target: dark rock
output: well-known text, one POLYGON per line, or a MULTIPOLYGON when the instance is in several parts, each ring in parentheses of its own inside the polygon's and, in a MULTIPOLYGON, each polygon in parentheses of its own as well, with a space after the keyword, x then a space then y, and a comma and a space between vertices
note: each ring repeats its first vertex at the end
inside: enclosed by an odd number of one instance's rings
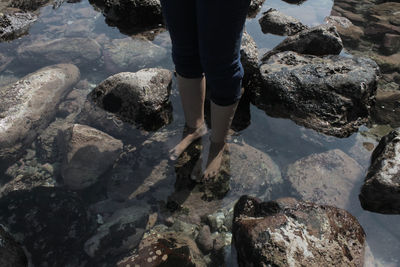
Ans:
POLYGON ((24 10, 34 11, 38 9, 38 8, 47 4, 52 1, 50 0, 13 0, 10 5, 11 7, 18 8, 24 10))
POLYGON ((55 115, 56 106, 65 95, 71 90, 73 85, 79 80, 80 72, 76 66, 67 64, 61 64, 44 68, 26 76, 15 83, 6 87, 0 88, 0 97, 2 100, 0 103, 0 157, 2 160, 11 159, 16 159, 25 148, 30 145, 38 134, 38 132, 48 126, 49 122, 53 120, 55 115))
POLYGON ((0 225, 0 238, 1 242, 0 251, 0 266, 5 267, 24 267, 28 266, 28 262, 25 253, 21 247, 21 245, 17 243, 11 235, 0 225))
POLYGON ((273 56, 262 64, 260 68, 264 85, 263 89, 255 95, 254 104, 271 116, 291 118, 297 123, 324 133, 340 137, 348 136, 358 128, 368 117, 376 90, 378 68, 375 62, 366 58, 345 58, 337 56, 329 56, 321 58, 308 55, 300 55, 293 52, 283 52, 273 56))
POLYGON ((35 41, 34 43, 24 44, 17 49, 19 59, 27 64, 40 65, 40 66, 57 63, 71 63, 83 66, 90 64, 101 57, 101 47, 95 40, 88 38, 61 38, 48 41, 35 41))
POLYGON ((363 170, 359 164, 341 150, 337 149, 318 154, 313 154, 305 158, 303 158, 288 166, 286 177, 303 201, 307 201, 322 205, 331 205, 351 211, 352 206, 356 201, 352 195, 353 189, 363 174, 363 170))
POLYGON ((384 36, 384 38, 382 44, 382 48, 385 54, 390 55, 396 53, 400 51, 400 34, 394 34, 386 33, 384 36))
POLYGON ((384 124, 388 124, 394 127, 400 127, 400 119, 399 115, 400 109, 400 90, 382 90, 378 89, 376 97, 376 104, 371 115, 372 118, 375 123, 384 124))
POLYGON ((171 121, 171 105, 169 99, 172 78, 172 74, 169 70, 163 69, 144 69, 134 73, 119 73, 108 78, 100 84, 87 97, 100 107, 108 112, 116 114, 123 121, 139 125, 147 130, 155 130, 167 124, 171 121))
POLYGON ((37 16, 29 12, 23 12, 19 10, 11 10, 4 14, 0 13, 0 42, 5 41, 10 41, 22 36, 28 33, 29 28, 31 24, 37 20, 37 16))
POLYGON ((263 33, 270 33, 280 35, 286 35, 290 36, 298 33, 299 32, 309 28, 305 25, 304 25, 298 20, 290 16, 284 14, 275 9, 271 8, 262 14, 264 15, 259 19, 259 21, 263 33))
POLYGON ((251 0, 248 12, 248 17, 252 18, 256 17, 256 16, 261 8, 265 0, 251 0))
POLYGON ((379 144, 374 151, 371 158, 371 164, 363 186, 359 196, 362 207, 367 210, 375 212, 390 214, 400 214, 400 134, 399 130, 395 130, 382 138, 379 144))
POLYGON ((112 1, 104 0, 89 0, 92 4, 100 8, 106 19, 107 24, 118 27, 121 32, 129 34, 142 30, 144 28, 157 27, 163 24, 163 20, 160 1, 158 0, 116 0, 112 1))
POLYGON ((342 40, 337 32, 335 27, 327 25, 320 25, 300 32, 292 36, 287 37, 286 39, 279 44, 272 50, 268 52, 262 57, 262 61, 266 60, 271 56, 277 53, 284 51, 291 51, 296 52, 302 54, 306 54, 319 56, 330 55, 336 55, 340 53, 343 47, 342 40))
POLYGON ((303 4, 306 0, 283 0, 283 1, 288 3, 290 4, 294 4, 299 5, 303 4))
POLYGON ((365 235, 362 228, 354 217, 344 210, 329 206, 320 206, 312 203, 300 202, 292 198, 280 199, 276 201, 262 202, 258 199, 246 196, 242 196, 234 207, 233 239, 238 255, 239 266, 359 266, 363 266, 364 257, 365 235))
POLYGON ((75 124, 63 132, 61 140, 64 145, 64 149, 61 151, 63 159, 61 169, 61 175, 64 181, 65 185, 74 190, 80 190, 92 185, 97 182, 101 174, 111 167, 114 162, 122 151, 123 143, 107 134, 86 125, 75 124))
POLYGON ((87 212, 85 205, 79 197, 73 193, 63 189, 39 187, 28 191, 23 190, 11 192, 7 196, 0 198, 0 208, 2 211, 0 215, 0 222, 7 227, 14 236, 18 237, 17 241, 22 242, 31 255, 32 263, 36 266, 78 266, 85 261, 86 256, 83 250, 83 244, 92 231, 93 219, 87 212))

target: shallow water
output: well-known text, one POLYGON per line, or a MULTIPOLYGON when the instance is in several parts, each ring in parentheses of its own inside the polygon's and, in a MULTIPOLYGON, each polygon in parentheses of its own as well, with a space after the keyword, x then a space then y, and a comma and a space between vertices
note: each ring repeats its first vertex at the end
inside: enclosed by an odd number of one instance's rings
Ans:
MULTIPOLYGON (((369 128, 363 127, 359 132, 347 138, 340 139, 323 135, 297 125, 290 120, 269 117, 262 111, 251 105, 251 123, 249 127, 235 134, 233 142, 247 144, 265 153, 271 157, 284 173, 288 165, 313 153, 319 153, 334 149, 341 149, 346 153, 352 155, 352 149, 365 154, 372 153, 362 146, 361 138, 363 142, 377 143, 373 138, 363 136, 362 132, 368 132, 369 128)), ((68 36, 79 37, 88 37, 99 40, 100 45, 105 40, 122 39, 128 37, 119 32, 117 28, 108 26, 104 21, 104 17, 85 0, 80 3, 72 4, 65 3, 61 7, 54 9, 50 6, 43 7, 40 11, 40 19, 30 28, 30 34, 8 43, 0 43, 0 52, 13 57, 18 55, 18 47, 25 43, 36 42, 40 40, 52 40, 68 36)), ((363 211, 358 201, 352 205, 351 213, 359 220, 366 233, 368 243, 376 261, 381 263, 385 266, 400 266, 400 233, 388 228, 388 221, 393 225, 400 225, 400 216, 382 215, 363 211)), ((309 0, 301 5, 291 5, 279 0, 267 0, 256 18, 247 20, 246 29, 256 42, 260 51, 269 50, 279 43, 284 37, 263 34, 257 20, 262 12, 272 7, 286 14, 297 18, 305 24, 312 26, 323 23, 325 17, 330 15, 333 1, 327 0, 309 0)), ((107 58, 103 57, 96 61, 81 65, 81 80, 87 80, 87 85, 84 90, 88 93, 92 88, 111 75, 115 73, 113 68, 107 65, 107 58)), ((8 84, 38 69, 38 66, 16 59, 0 75, 0 85, 8 84)), ((158 181, 151 186, 154 194, 160 194, 153 199, 161 202, 174 192, 175 173, 169 172, 165 181, 158 181)), ((163 130, 178 131, 183 126, 184 120, 178 94, 174 83, 171 98, 173 106, 173 122, 163 130)), ((145 155, 149 158, 156 158, 162 162, 158 155, 163 155, 177 140, 179 134, 172 135, 168 142, 147 151, 150 155, 145 155)), ((149 62, 144 67, 163 67, 173 70, 173 65, 168 53, 164 58, 156 62, 149 62)), ((170 44, 167 32, 163 32, 154 37, 153 43, 169 50, 170 44)), ((292 190, 289 186, 273 196, 280 197, 291 195, 292 190)), ((235 258, 228 253, 226 261, 227 266, 235 265, 235 258)), ((353 193, 358 195, 358 189, 362 183, 362 177, 354 186, 353 193)), ((140 148, 142 138, 138 138, 138 143, 131 144, 140 148)), ((364 173, 368 167, 368 162, 364 162, 362 166, 364 173)), ((222 208, 227 203, 214 203, 222 208)), ((135 174, 145 179, 146 174, 135 174)), ((244 192, 250 195, 254 192, 244 192)), ((141 169, 137 172, 146 172, 141 169)))

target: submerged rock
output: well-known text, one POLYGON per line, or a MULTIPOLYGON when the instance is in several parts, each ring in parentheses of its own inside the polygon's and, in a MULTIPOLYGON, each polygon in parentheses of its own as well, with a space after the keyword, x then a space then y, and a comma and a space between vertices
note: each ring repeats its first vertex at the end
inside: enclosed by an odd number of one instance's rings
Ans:
POLYGON ((336 149, 318 154, 313 154, 305 158, 303 158, 288 166, 286 177, 290 182, 292 186, 301 197, 303 201, 309 201, 318 204, 330 205, 349 210, 356 201, 353 192, 360 179, 363 174, 363 169, 356 161, 340 150, 336 149))
POLYGON ((375 212, 391 214, 400 214, 400 130, 395 130, 382 138, 379 144, 375 149, 372 155, 369 170, 359 196, 362 207, 367 210, 375 212))
POLYGON ((1 242, 0 251, 0 266, 5 267, 24 267, 28 266, 27 258, 24 251, 20 245, 14 239, 1 225, 0 228, 0 238, 1 242))
POLYGON ((400 90, 384 90, 378 89, 377 91, 375 108, 373 110, 371 116, 375 123, 384 124, 388 124, 394 127, 400 127, 400 115, 399 117, 400 109, 400 90))
POLYGON ((263 33, 270 33, 280 35, 286 35, 290 36, 298 33, 299 32, 309 28, 305 25, 304 25, 298 20, 290 16, 284 14, 275 9, 271 8, 262 14, 264 15, 259 19, 259 21, 263 33))
POLYGON ((242 195, 235 207, 233 229, 233 239, 238 255, 239 266, 344 266, 363 266, 365 242, 365 235, 363 229, 354 217, 344 210, 329 206, 321 206, 311 203, 301 202, 291 198, 280 199, 268 202, 262 202, 258 199, 242 195))
POLYGON ((33 23, 37 20, 37 16, 29 12, 23 12, 19 10, 11 10, 4 14, 0 13, 0 42, 4 41, 8 41, 16 39, 21 36, 27 34, 30 26, 33 23))
POLYGON ((8 56, 1 53, 0 54, 0 72, 1 72, 12 62, 13 58, 8 56))
POLYGON ((60 38, 60 39, 40 41, 36 41, 33 43, 20 45, 17 50, 19 60, 27 64, 40 65, 45 65, 57 63, 71 63, 83 66, 87 65, 100 58, 101 54, 101 47, 95 40, 88 38, 60 38))
POLYGON ((125 71, 134 71, 153 65, 166 57, 167 51, 165 48, 158 46, 145 39, 137 38, 125 38, 123 39, 116 39, 104 46, 103 56, 104 55, 105 66, 109 72, 114 73, 125 71))
POLYGON ((31 255, 32 263, 36 266, 79 266, 84 261, 86 256, 83 251, 83 244, 92 231, 93 218, 87 213, 85 205, 79 197, 73 193, 63 189, 53 188, 40 187, 27 191, 24 190, 11 192, 7 196, 0 198, 0 208, 2 211, 0 215, 0 223, 6 226, 19 242, 23 243, 31 255))
POLYGON ((105 0, 89 0, 92 4, 100 8, 106 19, 107 24, 118 27, 120 31, 128 34, 139 31, 144 28, 157 27, 163 23, 163 18, 161 8, 160 0, 115 0, 111 1, 105 0))
POLYGON ((275 55, 263 62, 260 68, 264 85, 261 91, 257 92, 253 103, 270 115, 280 117, 287 117, 299 124, 327 134, 342 137, 348 136, 358 128, 368 118, 371 107, 374 103, 374 96, 376 92, 378 68, 375 62, 366 58, 345 58, 337 56, 328 56, 321 58, 309 55, 302 55, 292 52, 283 52, 275 55))
POLYGON ((31 144, 41 129, 45 128, 54 117, 57 105, 79 79, 80 74, 77 66, 66 64, 60 64, 41 69, 21 79, 15 83, 6 87, 0 88, 0 118, 0 160, 16 159, 24 149, 31 144))
POLYGON ((280 52, 287 51, 291 51, 296 52, 302 54, 306 54, 319 56, 330 55, 336 55, 340 53, 343 47, 342 40, 337 32, 335 27, 327 25, 321 25, 304 30, 294 35, 288 37, 274 48, 274 49, 266 53, 262 58, 263 61, 267 60, 271 56, 280 52))
POLYGON ((123 143, 107 134, 88 126, 84 125, 75 124, 71 127, 63 132, 63 136, 62 141, 64 145, 63 153, 63 161, 61 167, 61 175, 63 178, 65 184, 70 188, 76 190, 83 189, 97 182, 101 174, 110 168, 121 152, 123 147, 123 143))
POLYGON ((117 74, 110 77, 105 80, 94 89, 88 96, 94 103, 103 109, 118 116, 120 120, 138 125, 147 130, 155 130, 167 124, 171 121, 171 115, 172 107, 169 100, 172 78, 172 74, 169 70, 151 68, 153 69, 144 69, 134 73, 126 72, 117 74))

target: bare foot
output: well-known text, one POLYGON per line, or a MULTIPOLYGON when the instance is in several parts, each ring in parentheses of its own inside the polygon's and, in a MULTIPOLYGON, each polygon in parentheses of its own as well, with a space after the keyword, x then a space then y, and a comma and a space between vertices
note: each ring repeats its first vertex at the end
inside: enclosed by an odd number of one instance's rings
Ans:
POLYGON ((226 148, 226 144, 225 142, 215 143, 211 141, 210 144, 208 159, 206 168, 203 174, 203 180, 206 181, 212 178, 213 178, 219 173, 225 148, 226 148))
POLYGON ((171 160, 176 160, 183 152, 189 145, 199 138, 203 136, 207 133, 207 127, 204 122, 200 127, 196 128, 190 128, 186 126, 183 132, 183 137, 179 143, 172 149, 169 151, 171 160))

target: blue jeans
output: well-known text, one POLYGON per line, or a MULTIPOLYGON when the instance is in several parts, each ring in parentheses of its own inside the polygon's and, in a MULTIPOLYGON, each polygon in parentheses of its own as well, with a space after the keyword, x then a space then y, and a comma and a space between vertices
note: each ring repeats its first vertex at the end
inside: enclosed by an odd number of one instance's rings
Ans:
POLYGON ((239 100, 241 96, 241 84, 244 73, 242 65, 240 61, 240 47, 242 34, 250 0, 161 0, 163 13, 172 41, 172 56, 176 71, 181 76, 187 78, 200 78, 205 74, 208 88, 211 90, 210 97, 215 104, 223 106, 231 105, 239 100))

